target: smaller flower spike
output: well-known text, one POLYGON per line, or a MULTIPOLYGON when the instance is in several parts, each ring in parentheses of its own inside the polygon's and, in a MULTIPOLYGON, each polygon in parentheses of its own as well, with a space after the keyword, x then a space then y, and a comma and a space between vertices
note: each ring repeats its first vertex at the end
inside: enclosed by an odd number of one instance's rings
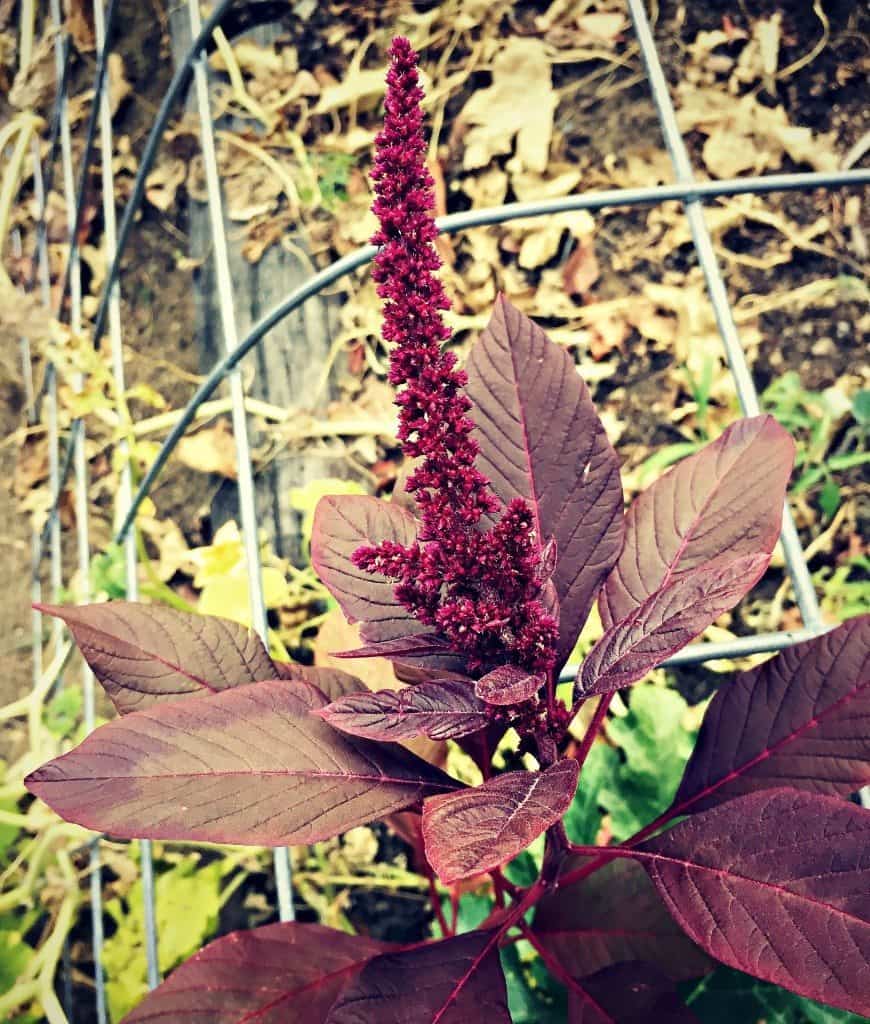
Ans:
POLYGON ((486 531, 480 521, 499 512, 501 505, 475 463, 479 450, 468 413, 472 403, 463 390, 467 380, 453 353, 441 349, 450 334, 441 314, 451 305, 436 274, 441 263, 433 244, 438 232, 433 218, 433 180, 425 165, 425 141, 416 55, 407 39, 397 37, 391 45, 383 130, 376 139, 377 152, 372 175, 376 197, 372 207, 381 224, 371 242, 379 247, 372 274, 384 303, 383 337, 393 345, 389 380, 398 389, 399 437, 407 455, 420 461, 406 483, 420 510, 421 528, 417 543, 408 547, 392 543, 358 548, 352 559, 360 569, 396 580, 396 597, 421 623, 437 627, 474 672, 511 660, 532 671, 548 671, 554 664, 558 624, 539 599, 543 577, 533 515, 523 499, 513 500, 493 527, 486 531))

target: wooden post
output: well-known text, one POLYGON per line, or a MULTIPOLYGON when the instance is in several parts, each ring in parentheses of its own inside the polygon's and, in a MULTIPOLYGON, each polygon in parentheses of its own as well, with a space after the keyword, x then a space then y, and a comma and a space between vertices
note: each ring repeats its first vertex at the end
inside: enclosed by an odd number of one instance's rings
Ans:
MULTIPOLYGON (((311 403, 330 349, 335 302, 318 295, 275 327, 243 364, 257 369, 248 393, 277 407, 321 414, 332 395, 329 386, 311 403)), ((343 460, 326 452, 284 450, 278 453, 256 477, 257 500, 261 529, 265 531, 276 553, 298 563, 301 552, 300 516, 289 507, 289 488, 326 476, 345 476, 346 470, 343 460)), ((311 275, 310 264, 278 245, 272 245, 255 265, 243 257, 240 243, 232 243, 239 235, 239 225, 227 222, 238 334, 243 338, 252 324, 311 275)), ((211 369, 221 353, 220 317, 216 298, 213 267, 209 258, 210 234, 206 204, 189 201, 188 216, 191 256, 203 262, 195 281, 196 330, 202 369, 211 369)), ((231 519, 238 519, 238 498, 234 482, 222 479, 210 504, 214 528, 231 519)), ((191 39, 186 6, 180 6, 170 14, 172 49, 176 62, 188 49, 191 39)), ((261 45, 270 45, 281 33, 279 24, 254 28, 248 36, 261 45)), ((241 125, 229 116, 219 121, 219 127, 237 130, 241 125)), ((252 432, 253 447, 265 439, 252 432)))

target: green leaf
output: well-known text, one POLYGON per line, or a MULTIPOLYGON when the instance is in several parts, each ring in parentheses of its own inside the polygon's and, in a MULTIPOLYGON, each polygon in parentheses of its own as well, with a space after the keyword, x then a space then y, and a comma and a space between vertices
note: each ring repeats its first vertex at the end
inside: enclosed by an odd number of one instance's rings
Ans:
MULTIPOLYGON (((158 953, 160 971, 165 974, 199 949, 215 933, 221 902, 221 880, 226 866, 219 859, 204 867, 199 866, 199 857, 194 854, 186 856, 156 878, 156 914, 159 937, 158 953)), ((116 921, 117 929, 106 941, 103 952, 107 997, 112 1020, 117 1021, 142 999, 148 990, 145 973, 145 934, 141 880, 134 883, 125 901, 116 898, 106 902, 105 911, 116 921)))
POLYGON ((609 719, 606 730, 608 738, 623 751, 624 761, 599 791, 598 801, 610 813, 613 838, 620 842, 647 824, 668 807, 675 793, 694 743, 695 734, 683 725, 688 707, 684 699, 675 691, 650 684, 642 684, 632 688, 629 713, 625 717, 609 719))
MULTIPOLYGON (((20 832, 19 827, 8 824, 0 824, 0 864, 5 863, 7 851, 12 847, 20 832)), ((12 813, 18 812, 17 801, 11 797, 0 800, 0 810, 12 813)), ((0 759, 0 776, 6 766, 5 762, 0 759)), ((2 919, 0 919, 0 928, 3 928, 2 919)))
POLYGON ((509 1008, 513 1024, 563 1024, 567 1019, 567 1006, 564 990, 556 984, 528 943, 521 941, 500 950, 501 965, 505 977, 509 1008))
POLYGON ((819 505, 823 513, 829 518, 833 516, 839 507, 841 498, 841 491, 839 486, 832 480, 827 480, 821 490, 819 496, 819 505))
POLYGON ((578 844, 593 844, 600 829, 602 815, 599 796, 602 787, 617 776, 620 765, 620 758, 617 751, 603 743, 597 741, 590 750, 582 769, 575 797, 563 820, 570 840, 578 844))
POLYGON ((682 986, 683 995, 690 1008, 703 1024, 733 1024, 738 1021, 742 1024, 862 1024, 865 1018, 796 995, 775 985, 757 979, 731 968, 720 967, 700 981, 682 986))
MULTIPOLYGON (((490 895, 479 892, 466 892, 459 898, 456 928, 457 935, 472 931, 480 926, 493 910, 494 902, 490 895)), ((450 898, 442 898, 442 910, 449 926, 451 921, 452 911, 450 898)), ((438 938, 444 937, 436 920, 433 927, 433 934, 438 938)))
POLYGON ((67 738, 73 734, 81 715, 83 704, 82 692, 76 687, 68 687, 57 694, 50 702, 44 711, 44 722, 49 731, 54 735, 60 738, 67 738))
POLYGON ((91 591, 96 594, 104 594, 110 599, 122 599, 126 597, 127 588, 126 565, 124 551, 119 544, 112 542, 107 547, 105 551, 97 554, 92 558, 90 569, 90 577, 91 591))
POLYGON ((865 426, 870 425, 870 389, 863 389, 855 395, 853 402, 853 415, 855 419, 860 425, 865 426))
POLYGON ((3 915, 0 919, 0 993, 5 993, 10 991, 34 955, 34 949, 23 940, 24 922, 17 920, 11 915, 3 915))

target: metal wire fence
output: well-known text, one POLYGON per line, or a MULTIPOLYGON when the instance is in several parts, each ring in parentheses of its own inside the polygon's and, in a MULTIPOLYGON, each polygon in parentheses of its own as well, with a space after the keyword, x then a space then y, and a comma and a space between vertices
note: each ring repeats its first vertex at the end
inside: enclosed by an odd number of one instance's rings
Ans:
MULTIPOLYGON (((235 9, 232 0, 220 0, 203 24, 196 0, 187 0, 193 43, 177 69, 151 126, 131 193, 118 225, 115 211, 109 59, 117 18, 117 0, 94 2, 96 54, 93 95, 76 183, 68 105, 71 48, 58 0, 50 0, 50 15, 55 27, 56 94, 45 159, 33 142, 33 180, 38 212, 34 288, 38 288, 45 306, 59 318, 68 309, 71 330, 78 333, 83 329, 80 229, 94 144, 99 138, 104 252, 108 269, 91 333, 94 347, 108 338, 116 393, 125 393, 120 267, 163 135, 193 83, 208 202, 224 354, 197 388, 135 492, 125 442, 121 439, 116 541, 123 547, 128 599, 137 598, 137 554, 133 528, 136 514, 199 408, 225 379, 229 383, 238 480, 239 511, 247 568, 247 583, 255 630, 266 640, 267 628, 257 536, 257 516, 241 361, 282 320, 335 281, 370 262, 376 250, 365 245, 318 272, 265 315, 241 339, 238 334, 206 68, 214 31, 232 16, 236 29, 274 18, 276 5, 256 1, 235 9), (52 311, 46 228, 47 197, 59 162, 69 225, 67 262, 60 294, 52 311)), ((704 214, 704 202, 719 197, 796 190, 854 187, 870 183, 870 170, 770 175, 711 181, 696 181, 642 0, 626 0, 674 174, 673 183, 651 187, 605 190, 538 202, 521 202, 445 216, 439 220, 440 231, 449 234, 526 217, 544 217, 566 211, 643 206, 681 200, 742 410, 747 416, 759 412, 759 399, 738 334, 704 214)), ((62 448, 58 422, 57 372, 49 364, 40 393, 34 393, 29 344, 22 338, 21 353, 30 424, 47 424, 51 507, 44 528, 32 539, 32 593, 34 601, 42 600, 42 567, 47 557, 52 601, 62 596, 63 576, 59 506, 71 473, 75 505, 79 579, 86 588, 89 575, 88 478, 84 420, 74 420, 62 448)), ((793 520, 786 507, 781 542, 803 624, 801 629, 744 637, 729 642, 691 645, 668 663, 685 664, 782 649, 824 631, 817 599, 793 520)), ((107 1017, 102 959, 103 913, 99 838, 90 843, 90 909, 95 970, 96 1020, 103 1024, 107 1017)), ((149 842, 141 842, 141 858, 148 985, 160 982, 152 852, 149 842)), ((290 920, 294 916, 289 851, 276 850, 274 864, 280 918, 290 920)), ((44 684, 41 615, 34 611, 32 626, 34 681, 44 684)), ((53 619, 50 637, 52 664, 61 670, 68 647, 60 620, 53 619)), ((86 667, 81 678, 87 731, 95 722, 94 678, 86 667)), ((566 667, 564 678, 572 678, 576 668, 566 667)))

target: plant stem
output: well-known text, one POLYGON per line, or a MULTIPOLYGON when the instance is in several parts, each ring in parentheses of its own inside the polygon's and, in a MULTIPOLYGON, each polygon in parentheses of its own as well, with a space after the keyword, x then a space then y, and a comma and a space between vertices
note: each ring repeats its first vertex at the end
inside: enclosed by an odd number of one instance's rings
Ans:
POLYGON ((455 921, 453 928, 449 928, 445 917, 433 875, 431 871, 427 871, 427 879, 429 884, 430 896, 434 912, 443 937, 446 937, 455 935, 455 921))
POLYGON ((610 1019, 610 1015, 606 1014, 601 1007, 582 987, 540 941, 527 923, 521 920, 519 926, 525 939, 531 944, 552 975, 570 991, 576 993, 584 1003, 588 1003, 597 1013, 602 1015, 603 1019, 610 1019))
POLYGON ((581 770, 596 738, 602 727, 614 695, 610 693, 601 697, 592 719, 583 737, 576 759, 581 770))
POLYGON ((569 852, 593 856, 593 860, 561 877, 558 882, 560 887, 572 884, 585 878, 599 870, 617 856, 630 856, 630 851, 633 847, 653 833, 679 813, 680 808, 671 807, 622 843, 613 847, 579 846, 572 844, 569 852))

